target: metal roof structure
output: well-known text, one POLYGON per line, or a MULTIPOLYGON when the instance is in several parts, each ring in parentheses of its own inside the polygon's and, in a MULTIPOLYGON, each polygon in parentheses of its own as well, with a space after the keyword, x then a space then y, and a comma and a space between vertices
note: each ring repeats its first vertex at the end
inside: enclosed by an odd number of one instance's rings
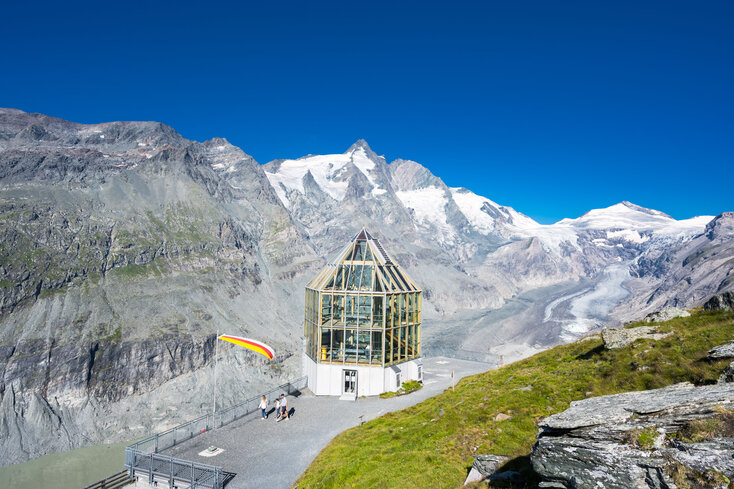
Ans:
POLYGON ((404 271, 391 260, 378 240, 363 228, 350 241, 306 287, 321 291, 344 291, 390 293, 413 292, 420 292, 420 288, 415 283, 404 271))

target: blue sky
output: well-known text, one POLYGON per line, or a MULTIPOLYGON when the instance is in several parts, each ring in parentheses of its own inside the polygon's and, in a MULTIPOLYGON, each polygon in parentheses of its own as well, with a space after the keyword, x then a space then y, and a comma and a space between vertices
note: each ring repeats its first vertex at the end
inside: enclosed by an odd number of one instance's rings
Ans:
POLYGON ((221 135, 261 161, 308 154, 342 152, 357 139, 364 138, 378 154, 421 162, 451 186, 463 186, 546 223, 625 200, 664 211, 679 219, 734 209, 734 1, 646 2, 557 2, 516 0, 504 2, 256 2, 6 2, 0 38, 0 105, 87 123, 120 120, 159 120, 172 126, 189 139, 202 140, 221 135))

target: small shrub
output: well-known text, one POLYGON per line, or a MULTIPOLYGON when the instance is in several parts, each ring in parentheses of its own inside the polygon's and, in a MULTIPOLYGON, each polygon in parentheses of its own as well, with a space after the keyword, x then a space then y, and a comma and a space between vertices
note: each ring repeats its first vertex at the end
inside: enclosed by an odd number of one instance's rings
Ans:
POLYGON ((730 437, 734 436, 734 411, 725 411, 708 418, 689 421, 682 427, 675 436, 682 441, 695 443, 718 437, 730 437))
POLYGON ((648 450, 654 449, 655 442, 659 436, 657 431, 654 427, 650 427, 641 431, 637 434, 636 441, 637 445, 641 448, 648 450))
POLYGON ((688 468, 673 460, 669 464, 667 468, 668 473, 677 487, 684 489, 703 489, 713 487, 726 487, 729 489, 734 489, 734 484, 724 475, 719 472, 711 470, 701 473, 696 472, 688 468))
POLYGON ((385 392, 379 395, 379 397, 384 399, 393 397, 398 396, 406 395, 421 389, 423 386, 420 382, 412 380, 411 381, 403 382, 400 389, 395 392, 385 392))

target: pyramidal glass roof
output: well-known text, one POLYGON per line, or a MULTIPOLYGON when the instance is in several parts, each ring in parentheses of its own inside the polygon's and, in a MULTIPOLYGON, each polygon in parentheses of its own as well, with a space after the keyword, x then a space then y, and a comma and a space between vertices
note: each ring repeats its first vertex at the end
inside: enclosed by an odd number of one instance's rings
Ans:
POLYGON ((391 260, 378 240, 363 228, 350 241, 307 286, 311 289, 326 291, 356 291, 389 293, 406 292, 417 292, 421 289, 391 260))

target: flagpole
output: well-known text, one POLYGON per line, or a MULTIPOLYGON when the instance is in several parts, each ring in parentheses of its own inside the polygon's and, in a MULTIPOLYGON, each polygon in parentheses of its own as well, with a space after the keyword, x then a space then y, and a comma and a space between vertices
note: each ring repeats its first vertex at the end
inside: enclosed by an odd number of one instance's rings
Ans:
POLYGON ((217 335, 215 339, 215 362, 214 371, 213 394, 213 414, 217 413, 216 412, 216 387, 217 375, 218 353, 218 342, 219 332, 217 329, 217 335))

